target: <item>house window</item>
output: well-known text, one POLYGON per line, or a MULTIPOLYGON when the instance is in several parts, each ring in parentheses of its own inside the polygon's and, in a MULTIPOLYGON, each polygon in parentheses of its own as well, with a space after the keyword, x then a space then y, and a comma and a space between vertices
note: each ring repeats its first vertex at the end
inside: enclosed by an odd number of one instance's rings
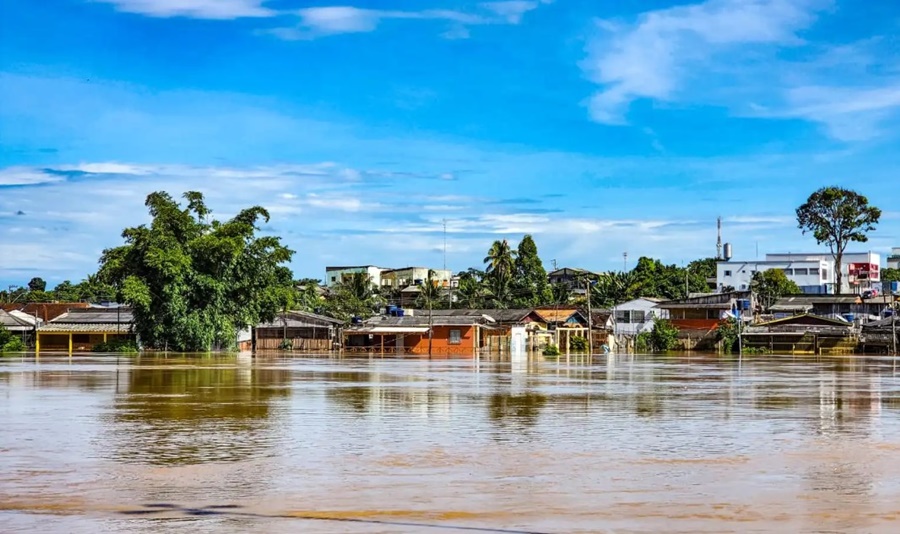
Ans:
POLYGON ((332 276, 331 278, 331 282, 335 283, 337 278, 336 276, 332 276))
POLYGON ((827 280, 828 278, 828 270, 826 269, 821 269, 821 279, 823 280, 827 280))
POLYGON ((452 344, 457 345, 461 343, 461 330, 457 329, 451 329, 450 332, 449 343, 452 344))
POLYGON ((733 276, 732 275, 732 271, 730 270, 725 270, 724 272, 724 276, 727 277, 733 276))
POLYGON ((808 272, 810 274, 808 275, 813 275, 818 276, 819 274, 819 269, 817 268, 810 268, 808 272))
POLYGON ((783 269, 784 274, 789 276, 794 274, 793 271, 793 269, 787 268, 783 269))
POLYGON ((625 324, 630 322, 630 315, 628 310, 616 310, 616 322, 619 323, 625 324))
POLYGON ((631 312, 631 322, 636 323, 641 323, 645 322, 645 312, 642 310, 635 310, 631 312))
POLYGON ((799 269, 794 269, 794 275, 803 276, 807 275, 808 273, 808 269, 802 268, 797 268, 799 269))

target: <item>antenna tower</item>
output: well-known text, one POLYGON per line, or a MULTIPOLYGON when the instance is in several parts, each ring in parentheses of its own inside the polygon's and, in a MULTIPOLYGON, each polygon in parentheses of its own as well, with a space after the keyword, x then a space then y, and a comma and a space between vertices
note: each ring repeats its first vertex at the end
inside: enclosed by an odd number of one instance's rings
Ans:
POLYGON ((722 219, 720 215, 717 219, 717 239, 716 250, 717 248, 716 259, 718 260, 722 260, 722 236, 721 227, 722 219))

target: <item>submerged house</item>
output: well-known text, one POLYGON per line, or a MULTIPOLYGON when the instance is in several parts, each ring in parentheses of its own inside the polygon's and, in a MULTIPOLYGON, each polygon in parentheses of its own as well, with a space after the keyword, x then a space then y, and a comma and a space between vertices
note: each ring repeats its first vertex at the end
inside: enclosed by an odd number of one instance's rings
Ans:
POLYGON ((679 335, 684 349, 688 350, 697 349, 712 349, 717 342, 716 330, 719 325, 739 310, 744 323, 752 320, 754 301, 750 292, 731 292, 727 293, 708 294, 658 303, 657 308, 668 314, 668 319, 679 331, 679 335))
POLYGON ((803 354, 829 354, 854 352, 859 343, 858 331, 853 325, 845 321, 814 315, 804 314, 777 319, 745 327, 741 335, 743 347, 763 349, 776 353, 803 354))
POLYGON ((258 350, 276 350, 284 347, 283 343, 286 339, 292 350, 311 351, 331 351, 341 342, 343 321, 329 317, 303 311, 290 311, 278 315, 274 321, 257 325, 253 330, 253 349, 258 350))
POLYGON ((35 323, 27 320, 18 316, 12 312, 6 312, 0 308, 0 325, 7 331, 20 338, 27 343, 29 336, 35 330, 35 323))
POLYGON ((884 312, 892 307, 895 300, 895 296, 889 295, 879 296, 864 299, 859 295, 805 295, 780 298, 769 308, 769 312, 774 314, 776 318, 802 314, 807 314, 835 318, 840 317, 849 321, 859 320, 866 323, 871 317, 876 320, 884 316, 884 312))
POLYGON ((102 308, 76 308, 66 312, 38 328, 35 348, 36 352, 45 351, 59 351, 71 353, 77 351, 91 351, 95 345, 115 339, 137 341, 133 328, 132 310, 127 307, 104 307, 102 308))
POLYGON ((429 355, 429 333, 430 332, 431 355, 449 355, 472 356, 481 348, 482 331, 493 328, 494 321, 490 316, 438 315, 405 315, 401 317, 383 316, 375 317, 346 328, 343 333, 345 351, 377 354, 416 355, 429 355))

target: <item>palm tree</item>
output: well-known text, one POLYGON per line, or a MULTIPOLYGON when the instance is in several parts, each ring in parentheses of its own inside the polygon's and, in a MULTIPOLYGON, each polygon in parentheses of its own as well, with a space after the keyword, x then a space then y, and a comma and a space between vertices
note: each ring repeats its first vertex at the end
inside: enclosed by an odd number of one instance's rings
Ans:
POLYGON ((512 249, 507 240, 495 240, 483 261, 486 265, 486 279, 496 307, 505 307, 511 296, 509 291, 512 274, 515 268, 515 260, 516 252, 512 249))
POLYGON ((429 270, 426 279, 420 287, 419 285, 420 293, 417 299, 417 306, 421 309, 431 309, 441 302, 441 290, 439 285, 435 278, 436 274, 434 270, 429 270))
POLYGON ((515 261, 516 252, 512 249, 507 240, 498 240, 494 242, 483 261, 487 264, 486 273, 492 275, 502 278, 509 278, 515 267, 514 259, 515 261))

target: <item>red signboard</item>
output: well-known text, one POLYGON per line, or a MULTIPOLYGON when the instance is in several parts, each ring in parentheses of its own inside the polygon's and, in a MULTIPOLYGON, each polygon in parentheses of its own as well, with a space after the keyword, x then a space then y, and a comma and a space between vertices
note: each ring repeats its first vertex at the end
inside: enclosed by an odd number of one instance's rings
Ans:
POLYGON ((851 278, 857 281, 865 280, 875 282, 880 281, 880 273, 878 264, 860 263, 851 263, 849 266, 849 274, 851 278))

